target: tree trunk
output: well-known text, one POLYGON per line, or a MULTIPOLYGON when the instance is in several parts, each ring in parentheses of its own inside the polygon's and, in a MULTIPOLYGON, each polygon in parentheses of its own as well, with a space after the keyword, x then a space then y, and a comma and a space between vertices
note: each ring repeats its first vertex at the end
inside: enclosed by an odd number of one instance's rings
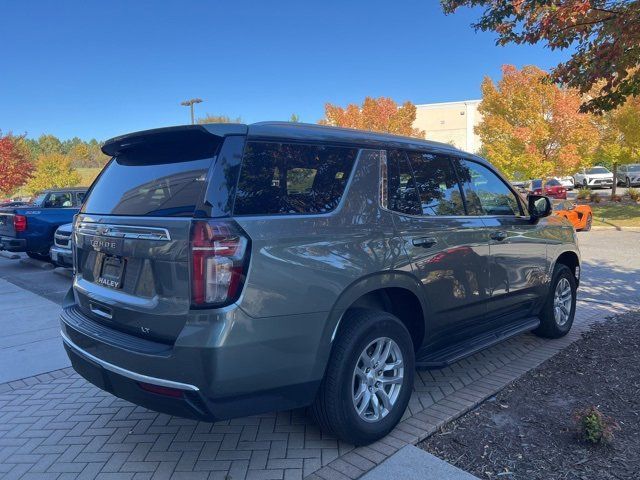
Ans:
POLYGON ((617 188, 617 171, 618 165, 616 161, 615 163, 614 161, 612 170, 613 176, 612 195, 611 193, 612 198, 614 198, 616 194, 617 188))

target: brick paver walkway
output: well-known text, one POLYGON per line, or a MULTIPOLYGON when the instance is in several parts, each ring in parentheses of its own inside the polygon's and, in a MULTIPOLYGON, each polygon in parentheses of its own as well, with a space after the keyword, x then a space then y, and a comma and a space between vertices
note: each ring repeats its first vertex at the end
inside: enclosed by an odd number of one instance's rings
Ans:
POLYGON ((71 370, 65 369, 15 382, 0 385, 0 478, 47 479, 233 479, 334 479, 357 478, 406 444, 414 444, 427 436, 444 423, 464 413, 574 341, 591 323, 630 309, 629 305, 596 303, 580 301, 578 307, 576 321, 570 334, 563 339, 548 341, 528 334, 517 337, 442 370, 418 371, 415 390, 403 420, 391 434, 370 446, 354 448, 320 432, 303 410, 281 412, 209 424, 158 414, 116 398, 90 385, 71 370))

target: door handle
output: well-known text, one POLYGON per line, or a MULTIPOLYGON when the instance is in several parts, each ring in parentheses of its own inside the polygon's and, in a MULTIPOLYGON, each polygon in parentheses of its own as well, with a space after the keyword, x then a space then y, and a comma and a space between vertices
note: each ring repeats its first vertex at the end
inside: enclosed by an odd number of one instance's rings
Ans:
POLYGON ((437 239, 433 237, 425 237, 421 238, 414 238, 411 243, 415 246, 423 247, 424 248, 428 248, 433 246, 437 243, 437 239))
POLYGON ((491 233, 490 237, 492 240, 501 241, 505 240, 508 236, 507 232, 503 231, 496 231, 491 233))

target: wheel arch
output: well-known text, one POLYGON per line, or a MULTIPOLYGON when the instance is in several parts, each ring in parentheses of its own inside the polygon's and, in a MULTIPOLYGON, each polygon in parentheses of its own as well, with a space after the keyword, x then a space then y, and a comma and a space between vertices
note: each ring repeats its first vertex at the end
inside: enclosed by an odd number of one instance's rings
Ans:
POLYGON ((557 264, 562 264, 568 267, 572 272, 577 283, 579 283, 580 275, 580 258, 577 252, 570 250, 566 250, 559 254, 554 263, 552 267, 552 273, 557 264))
POLYGON ((324 375, 324 370, 328 361, 334 339, 339 333, 343 316, 351 308, 366 308, 386 311, 395 315, 403 322, 411 334, 416 351, 421 345, 427 333, 428 304, 424 296, 422 284, 414 277, 406 272, 392 271, 373 274, 362 278, 354 282, 345 289, 336 301, 328 316, 323 335, 322 345, 318 353, 318 364, 320 376, 324 375))

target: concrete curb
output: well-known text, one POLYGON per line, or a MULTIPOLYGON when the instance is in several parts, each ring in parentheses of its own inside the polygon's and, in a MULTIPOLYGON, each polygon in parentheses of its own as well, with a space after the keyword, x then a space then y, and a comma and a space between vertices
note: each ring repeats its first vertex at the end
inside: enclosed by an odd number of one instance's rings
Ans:
POLYGON ((47 270, 50 270, 54 268, 54 265, 50 263, 38 260, 31 258, 22 258, 21 260, 20 258, 20 263, 47 270))
POLYGON ((20 257, 20 255, 16 253, 5 251, 0 251, 0 256, 5 258, 13 260, 21 258, 20 257))
POLYGON ((609 230, 614 231, 623 231, 640 232, 640 227, 624 227, 604 226, 592 226, 592 230, 598 230, 605 231, 609 230))

